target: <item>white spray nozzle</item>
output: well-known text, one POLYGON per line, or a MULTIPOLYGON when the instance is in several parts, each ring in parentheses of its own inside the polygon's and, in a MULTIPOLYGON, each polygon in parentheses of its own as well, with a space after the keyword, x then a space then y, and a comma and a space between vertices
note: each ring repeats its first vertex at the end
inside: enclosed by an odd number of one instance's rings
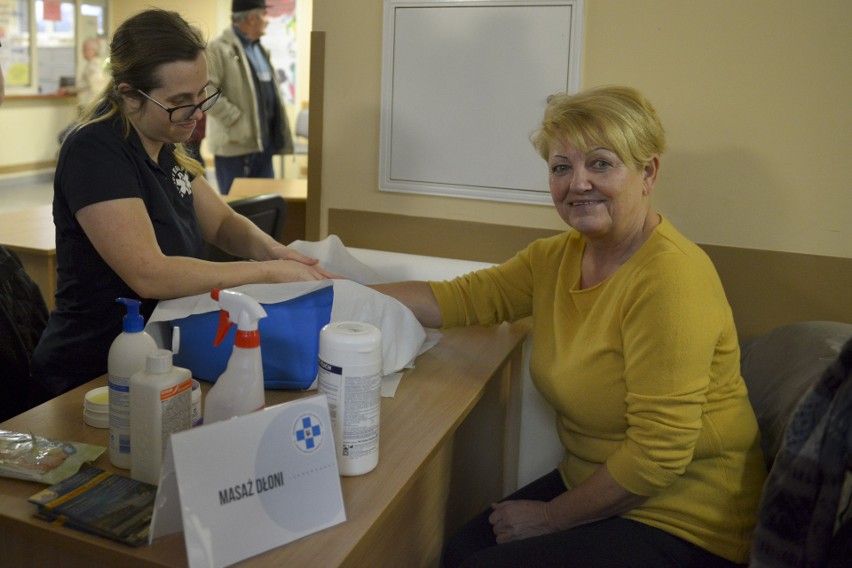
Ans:
POLYGON ((211 293, 211 297, 217 300, 221 307, 219 327, 214 345, 218 345, 224 337, 231 324, 237 324, 239 332, 256 332, 258 327, 258 320, 268 316, 261 305, 254 299, 242 293, 226 289, 214 289, 211 293))

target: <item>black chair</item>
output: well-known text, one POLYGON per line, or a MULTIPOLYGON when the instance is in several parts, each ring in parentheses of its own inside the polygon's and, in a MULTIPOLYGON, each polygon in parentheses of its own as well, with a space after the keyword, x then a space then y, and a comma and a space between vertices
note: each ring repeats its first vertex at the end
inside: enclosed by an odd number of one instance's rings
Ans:
MULTIPOLYGON (((236 211, 249 219, 262 230, 271 236, 276 240, 280 241, 286 220, 287 203, 279 194, 266 194, 230 201, 229 205, 236 211)), ((217 262, 225 262, 239 260, 244 260, 223 251, 214 245, 206 242, 201 257, 206 260, 217 262)))

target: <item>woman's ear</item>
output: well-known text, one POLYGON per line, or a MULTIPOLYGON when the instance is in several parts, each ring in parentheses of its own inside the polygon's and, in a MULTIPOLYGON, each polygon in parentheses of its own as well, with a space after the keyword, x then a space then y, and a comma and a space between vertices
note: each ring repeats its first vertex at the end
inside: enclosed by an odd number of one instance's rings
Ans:
POLYGON ((132 112, 138 111, 141 105, 140 98, 136 94, 136 90, 127 83, 120 83, 116 88, 116 90, 122 99, 124 104, 129 111, 132 112))
POLYGON ((660 160, 658 155, 654 155, 643 168, 643 195, 650 195, 655 185, 659 169, 660 160))

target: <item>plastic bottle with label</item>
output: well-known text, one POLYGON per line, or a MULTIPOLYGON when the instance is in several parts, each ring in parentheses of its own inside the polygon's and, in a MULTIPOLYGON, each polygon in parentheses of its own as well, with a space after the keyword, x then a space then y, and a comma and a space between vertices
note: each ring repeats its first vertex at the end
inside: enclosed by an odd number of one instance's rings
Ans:
POLYGON ((258 302, 243 293, 225 289, 221 290, 216 289, 211 292, 211 296, 218 301, 221 307, 219 326, 214 345, 219 345, 232 324, 238 324, 233 350, 225 370, 208 393, 204 405, 204 424, 225 420, 263 409, 265 405, 265 397, 258 320, 267 316, 266 312, 258 302))
POLYGON ((382 337, 379 329, 370 324, 344 321, 330 323, 323 327, 320 334, 318 384, 318 391, 326 395, 329 407, 340 475, 347 476, 361 475, 373 470, 378 465, 379 449, 382 361, 382 337))
POLYGON ((131 457, 131 478, 152 484, 158 484, 160 472, 168 439, 172 433, 190 429, 192 408, 192 378, 189 369, 173 366, 173 356, 171 350, 157 349, 147 355, 145 369, 136 373, 131 377, 130 416, 132 448, 131 457))
POLYGON ((131 469, 130 391, 130 379, 133 374, 145 368, 147 354, 158 347, 152 336, 144 331, 144 319, 140 313, 140 300, 119 298, 115 301, 125 304, 127 312, 123 319, 123 331, 112 343, 108 353, 109 409, 109 459, 113 466, 124 469, 131 469))

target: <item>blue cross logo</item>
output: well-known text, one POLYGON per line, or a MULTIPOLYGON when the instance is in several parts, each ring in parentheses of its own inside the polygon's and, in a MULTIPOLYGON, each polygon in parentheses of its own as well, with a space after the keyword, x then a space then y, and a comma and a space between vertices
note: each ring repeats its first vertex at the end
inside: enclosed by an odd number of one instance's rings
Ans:
POLYGON ((322 440, 322 430, 320 421, 314 414, 306 414, 299 417, 295 422, 293 435, 297 447, 304 452, 311 452, 318 448, 322 440))

